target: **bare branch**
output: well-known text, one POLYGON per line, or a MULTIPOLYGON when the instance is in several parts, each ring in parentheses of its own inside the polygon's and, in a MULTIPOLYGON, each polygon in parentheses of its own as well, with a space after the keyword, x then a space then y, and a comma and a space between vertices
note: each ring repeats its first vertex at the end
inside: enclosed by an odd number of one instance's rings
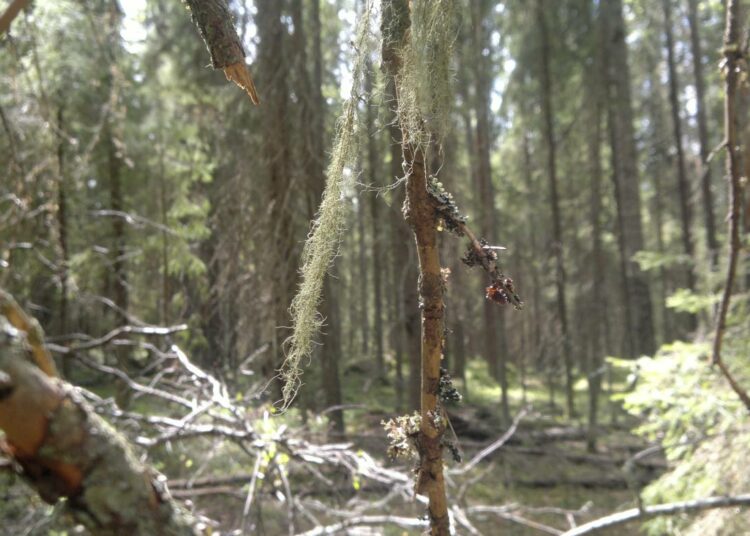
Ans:
POLYGON ((607 516, 587 523, 563 533, 562 536, 578 536, 590 534, 638 520, 642 520, 654 517, 696 512, 709 509, 734 507, 750 505, 750 494, 736 496, 720 497, 713 497, 696 500, 670 503, 653 506, 646 506, 642 509, 634 508, 607 516))

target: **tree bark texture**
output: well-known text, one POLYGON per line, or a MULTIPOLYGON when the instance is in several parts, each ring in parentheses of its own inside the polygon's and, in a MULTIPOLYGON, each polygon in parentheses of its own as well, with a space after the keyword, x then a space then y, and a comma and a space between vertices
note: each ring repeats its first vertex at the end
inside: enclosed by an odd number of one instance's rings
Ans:
MULTIPOLYGON (((315 210, 320 204, 325 186, 325 170, 324 125, 325 103, 322 93, 322 56, 321 41, 320 0, 313 0, 310 4, 310 19, 311 37, 310 41, 312 69, 308 68, 309 62, 307 52, 308 40, 306 36, 303 6, 302 0, 292 0, 291 10, 294 27, 294 45, 296 49, 297 66, 298 94, 307 96, 301 102, 301 123, 312 127, 304 130, 300 153, 310 185, 309 217, 311 221, 315 215, 315 210)), ((321 368, 321 382, 326 408, 333 408, 342 406, 342 397, 339 367, 342 353, 341 346, 341 328, 340 309, 337 290, 327 276, 323 288, 323 297, 320 307, 320 313, 327 321, 321 335, 321 344, 319 348, 321 368)), ((334 435, 338 439, 342 438, 345 432, 344 415, 342 409, 333 409, 327 413, 334 435)))
POLYGON ((47 503, 53 504, 63 497, 67 498, 67 508, 75 520, 97 535, 192 535, 200 533, 193 522, 171 499, 159 475, 141 463, 124 438, 95 413, 74 387, 46 373, 35 365, 29 350, 37 347, 33 330, 27 333, 13 323, 13 316, 23 315, 11 297, 0 290, 0 303, 3 313, 0 317, 0 429, 6 434, 0 444, 0 449, 18 464, 22 475, 47 503))
POLYGON ((540 80, 542 96, 542 112, 544 123, 544 134, 547 146, 547 171, 549 187, 553 229, 553 244, 556 266, 556 274, 555 281, 557 297, 557 313, 562 341, 563 361, 565 369, 565 386, 567 414, 572 417, 575 413, 573 382, 574 384, 570 337, 568 330, 566 295, 566 271, 565 273, 561 214, 558 187, 556 152, 552 98, 552 83, 550 71, 550 42, 544 8, 542 1, 538 0, 536 13, 541 42, 541 73, 540 80))
MULTIPOLYGON (((663 4, 668 72, 669 78, 669 91, 670 109, 672 118, 674 142, 677 156, 677 182, 679 198, 683 250, 690 262, 687 272, 687 287, 693 291, 695 287, 695 280, 694 269, 695 255, 692 234, 692 212, 690 204, 690 186, 686 172, 685 157, 682 142, 682 121, 680 116, 679 87, 674 48, 674 41, 672 29, 672 0, 663 0, 663 4)), ((695 315, 690 315, 688 325, 691 330, 696 327, 696 320, 695 315)))
POLYGON ((587 47, 591 54, 594 68, 586 70, 586 89, 585 98, 589 106, 589 124, 587 128, 589 135, 587 143, 590 179, 590 212, 592 255, 592 290, 591 319, 589 324, 591 343, 591 353, 587 375, 589 396, 588 411, 587 449, 592 453, 596 450, 599 403, 603 372, 605 349, 603 342, 603 326, 606 321, 607 313, 605 302, 605 283, 606 261, 604 254, 602 240, 602 168, 601 163, 602 113, 603 108, 600 87, 601 64, 602 60, 600 42, 596 27, 593 23, 590 2, 586 1, 584 7, 587 25, 594 37, 587 47))
MULTIPOLYGON (((471 4, 471 16, 473 28, 473 48, 472 61, 476 92, 474 103, 476 118, 475 138, 477 163, 476 172, 477 189, 480 195, 480 233, 485 237, 496 235, 498 227, 490 154, 491 133, 490 128, 490 118, 491 78, 492 66, 488 56, 483 53, 490 45, 489 31, 484 27, 491 12, 492 2, 485 0, 477 0, 471 4)), ((492 376, 499 381, 501 389, 501 409, 504 422, 511 422, 508 397, 506 331, 504 311, 488 300, 483 302, 484 342, 484 353, 492 376)))
POLYGON ((223 69, 226 77, 245 90, 255 105, 259 104, 259 99, 252 79, 244 61, 245 53, 233 23, 232 16, 226 0, 186 0, 191 12, 192 17, 209 52, 213 69, 223 69))
MULTIPOLYGON (((288 120, 291 110, 289 100, 289 57, 291 53, 289 49, 286 29, 282 20, 282 3, 277 0, 260 0, 256 3, 258 12, 257 17, 258 34, 260 39, 258 59, 259 72, 275 90, 265 103, 263 110, 264 139, 263 144, 263 159, 266 171, 269 205, 267 213, 268 227, 272 231, 268 241, 275 244, 274 254, 269 255, 269 279, 274 282, 271 289, 272 299, 269 339, 274 341, 272 361, 266 364, 263 373, 268 377, 273 377, 283 361, 283 343, 289 335, 290 316, 288 309, 297 278, 295 230, 292 206, 297 191, 293 186, 291 164, 293 160, 288 120)), ((279 386, 276 381, 273 396, 281 395, 275 391, 279 386)))
POLYGON ((601 3, 606 43, 606 70, 609 89, 608 101, 614 169, 614 175, 620 225, 621 245, 627 294, 626 301, 629 330, 628 338, 633 344, 633 355, 652 355, 656 349, 649 284, 646 274, 641 271, 633 256, 643 248, 644 243, 641 213, 640 184, 637 165, 630 80, 622 0, 610 0, 601 3))
POLYGON ((715 218, 714 214, 710 164, 708 160, 710 152, 710 146, 705 105, 705 77, 703 71, 703 57, 698 10, 698 0, 688 0, 688 6, 689 10, 688 15, 691 45, 693 69, 696 93, 696 115, 698 127, 698 134, 700 147, 701 169, 701 181, 704 221, 706 229, 706 243, 711 263, 711 268, 716 269, 718 262, 718 243, 715 218))

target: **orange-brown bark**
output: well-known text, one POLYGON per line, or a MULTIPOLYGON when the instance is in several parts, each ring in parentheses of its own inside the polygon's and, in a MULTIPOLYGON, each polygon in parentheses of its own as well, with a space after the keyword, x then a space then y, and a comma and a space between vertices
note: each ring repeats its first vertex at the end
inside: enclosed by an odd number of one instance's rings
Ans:
POLYGON ((190 520, 160 487, 155 473, 139 462, 126 441, 91 409, 74 387, 38 368, 30 354, 48 350, 43 347, 43 334, 36 321, 26 316, 9 296, 1 290, 2 306, 0 310, 0 429, 4 434, 0 444, 0 450, 14 460, 21 470, 21 474, 37 491, 46 502, 53 503, 64 496, 68 499, 66 506, 75 519, 96 534, 163 535, 191 535, 197 532, 190 520), (15 326, 30 328, 28 332, 15 326))
MULTIPOLYGON (((402 149, 406 170, 406 197, 403 210, 404 216, 414 232, 418 252, 419 266, 419 293, 421 309, 421 421, 418 441, 419 465, 415 491, 429 498, 430 534, 443 536, 451 534, 443 471, 442 439, 445 429, 445 415, 439 404, 440 367, 443 347, 444 317, 443 288, 437 238, 438 216, 435 203, 428 192, 427 175, 423 148, 415 146, 408 141, 411 137, 402 123, 402 149)), ((410 15, 408 3, 404 0, 383 0, 383 64, 386 71, 396 82, 396 107, 399 103, 400 75, 403 65, 400 56, 400 49, 409 38, 410 15)))

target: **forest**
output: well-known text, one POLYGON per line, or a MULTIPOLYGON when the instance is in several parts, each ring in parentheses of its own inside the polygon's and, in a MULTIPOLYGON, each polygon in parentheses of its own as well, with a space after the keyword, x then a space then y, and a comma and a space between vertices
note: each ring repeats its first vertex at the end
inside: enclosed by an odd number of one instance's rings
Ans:
POLYGON ((546 535, 637 535, 730 536, 750 533, 750 475, 744 458, 750 446, 750 192, 749 3, 738 0, 0 0, 0 535, 546 535))

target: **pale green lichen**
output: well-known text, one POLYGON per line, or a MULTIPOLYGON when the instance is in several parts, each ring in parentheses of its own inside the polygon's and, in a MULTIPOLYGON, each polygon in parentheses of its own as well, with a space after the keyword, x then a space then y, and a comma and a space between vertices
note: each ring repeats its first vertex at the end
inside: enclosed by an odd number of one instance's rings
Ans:
POLYGON ((410 137, 408 141, 417 147, 426 148, 430 141, 441 141, 449 127, 451 106, 453 101, 451 60, 458 31, 458 3, 453 0, 411 0, 411 23, 410 38, 406 40, 400 54, 403 64, 399 80, 399 118, 401 124, 410 137))
POLYGON ((351 95, 344 105, 344 111, 338 122, 329 164, 326 175, 326 184, 319 209, 311 231, 304 246, 300 287, 290 306, 293 328, 293 332, 287 342, 286 357, 280 372, 283 383, 282 393, 283 397, 282 409, 286 409, 295 397, 301 384, 301 361, 311 355, 315 341, 324 321, 318 311, 318 306, 321 300, 324 280, 338 249, 342 233, 345 226, 347 209, 343 199, 347 179, 345 171, 352 163, 356 154, 357 109, 359 104, 368 48, 373 1, 369 0, 359 22, 354 45, 357 52, 352 71, 352 86, 351 95))

